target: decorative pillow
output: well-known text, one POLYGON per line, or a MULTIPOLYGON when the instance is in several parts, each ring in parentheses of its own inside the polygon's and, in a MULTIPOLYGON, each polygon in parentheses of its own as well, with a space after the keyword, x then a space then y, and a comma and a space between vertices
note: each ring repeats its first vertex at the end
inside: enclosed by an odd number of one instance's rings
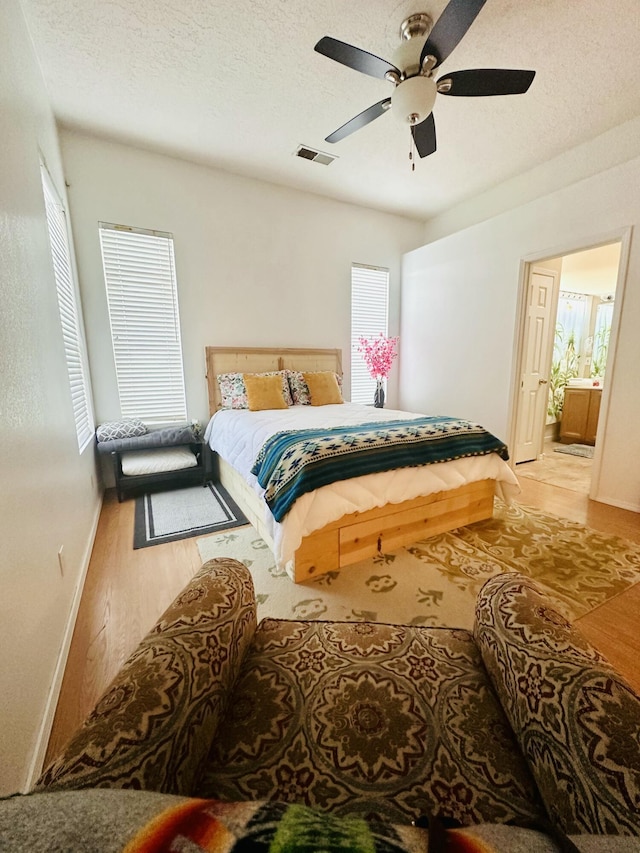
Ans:
POLYGON ((159 814, 138 832, 130 843, 131 853, 161 853, 166 850, 193 848, 202 850, 203 838, 208 839, 206 849, 212 853, 226 853, 231 850, 245 850, 320 853, 328 851, 352 851, 358 853, 383 850, 387 853, 418 853, 426 850, 427 832, 416 827, 387 824, 381 821, 368 821, 366 816, 356 815, 338 816, 302 805, 263 801, 226 803, 214 800, 190 800, 178 804, 159 814))
POLYGON ((243 373, 224 373, 217 376, 221 399, 221 408, 244 409, 248 408, 248 402, 246 396, 246 390, 243 377, 243 373))
POLYGON ((332 372, 303 373, 303 377, 308 387, 310 396, 310 404, 313 406, 318 406, 343 403, 342 395, 337 380, 336 374, 332 372))
POLYGON ((121 421, 102 423, 96 430, 96 437, 98 442, 141 436, 147 433, 147 427, 140 419, 128 419, 121 421))
MULTIPOLYGON (((308 384, 305 380, 303 372, 297 371, 287 370, 288 383, 291 391, 292 405, 309 405, 311 401, 308 384)), ((342 375, 328 371, 314 371, 312 375, 319 373, 329 373, 335 376, 340 390, 342 389, 342 375)))
POLYGON ((573 849, 582 853, 637 853, 637 839, 621 836, 581 835, 575 837, 575 846, 560 846, 559 839, 535 830, 499 824, 483 824, 457 829, 444 828, 437 832, 416 826, 383 822, 357 813, 337 815, 303 806, 264 801, 227 802, 188 798, 146 791, 97 788, 15 796, 0 801, 0 850, 45 853, 61 850, 86 853, 164 853, 168 850, 193 850, 220 853, 250 849, 288 851, 304 849, 308 853, 332 851, 375 851, 389 853, 427 853, 468 853, 481 850, 485 853, 551 853, 573 849))
POLYGON ((256 411, 289 408, 284 398, 282 378, 279 374, 266 375, 252 374, 246 373, 244 377, 248 406, 251 411, 256 411))
MULTIPOLYGON (((249 374, 239 373, 226 373, 217 375, 217 379, 220 391, 222 408, 243 409, 249 408, 244 380, 244 376, 249 374)), ((276 375, 281 376, 282 388, 283 397, 286 403, 287 407, 293 405, 293 399, 292 399, 287 376, 287 371, 273 371, 257 374, 251 374, 258 376, 272 376, 276 375)))
MULTIPOLYGON (((351 851, 355 853, 424 853, 427 849, 427 831, 414 826, 381 822, 356 813, 340 816, 302 806, 261 800, 229 803, 213 800, 185 798, 146 791, 98 789, 19 796, 0 802, 0 848, 7 851, 37 853, 64 851, 80 853, 164 853, 181 850, 227 853, 241 850, 319 853, 330 851, 351 851)), ((537 853, 539 848, 528 844, 524 849, 529 853, 537 853)), ((499 851, 513 851, 516 847, 506 846, 499 851)))
POLYGON ((640 699, 592 645, 551 605, 531 580, 515 572, 496 576, 485 583, 477 599, 474 637, 498 696, 528 762, 552 822, 565 833, 640 835, 640 699))

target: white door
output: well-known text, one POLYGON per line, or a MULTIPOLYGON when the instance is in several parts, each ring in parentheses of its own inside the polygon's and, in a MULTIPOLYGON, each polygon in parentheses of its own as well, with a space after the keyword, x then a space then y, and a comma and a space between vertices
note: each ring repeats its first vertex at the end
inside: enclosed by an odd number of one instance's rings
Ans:
POLYGON ((523 345, 520 391, 517 419, 515 463, 535 460, 541 452, 548 404, 548 381, 550 373, 554 325, 555 305, 557 298, 558 272, 531 265, 527 290, 527 306, 523 345))

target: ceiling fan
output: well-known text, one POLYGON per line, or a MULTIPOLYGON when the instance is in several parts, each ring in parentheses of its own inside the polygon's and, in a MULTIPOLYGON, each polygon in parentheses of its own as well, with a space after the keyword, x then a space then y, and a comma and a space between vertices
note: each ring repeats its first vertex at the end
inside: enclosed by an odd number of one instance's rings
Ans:
POLYGON ((487 0, 451 0, 434 24, 427 13, 412 14, 401 24, 400 33, 403 41, 394 53, 392 63, 368 52, 328 36, 323 37, 314 47, 318 53, 365 74, 386 80, 394 84, 395 88, 392 94, 360 113, 328 136, 325 141, 332 143, 337 142, 384 114, 389 108, 401 121, 409 124, 417 152, 422 159, 436 151, 436 132, 432 111, 438 94, 456 96, 476 97, 525 93, 529 89, 536 71, 503 69, 474 69, 451 72, 435 80, 433 74, 460 42, 487 0))

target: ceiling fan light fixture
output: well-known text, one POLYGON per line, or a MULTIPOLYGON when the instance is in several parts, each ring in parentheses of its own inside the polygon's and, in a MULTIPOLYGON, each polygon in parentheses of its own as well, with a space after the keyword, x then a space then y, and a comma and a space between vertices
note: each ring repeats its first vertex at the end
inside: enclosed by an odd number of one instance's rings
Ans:
POLYGON ((400 122, 415 125, 420 123, 426 119, 432 111, 435 103, 437 92, 436 83, 432 78, 419 75, 402 81, 395 89, 391 97, 391 108, 394 115, 400 122))

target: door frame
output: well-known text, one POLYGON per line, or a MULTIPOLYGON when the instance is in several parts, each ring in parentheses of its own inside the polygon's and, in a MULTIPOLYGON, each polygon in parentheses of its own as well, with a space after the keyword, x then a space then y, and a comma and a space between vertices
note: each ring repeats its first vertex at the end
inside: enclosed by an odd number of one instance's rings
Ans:
MULTIPOLYGON (((615 230, 586 237, 533 253, 521 258, 518 282, 518 292, 512 360, 513 366, 509 410, 509 446, 513 448, 517 433, 518 402, 525 336, 528 283, 530 268, 535 265, 542 265, 550 259, 600 247, 617 241, 621 244, 613 314, 606 368, 606 380, 603 388, 592 470, 589 499, 599 500, 599 490, 601 466, 605 445, 611 388, 615 378, 615 363, 618 345, 619 326, 624 304, 624 295, 627 276, 632 232, 632 225, 615 230)), ((511 465, 515 470, 515 464, 512 459, 511 465)))

